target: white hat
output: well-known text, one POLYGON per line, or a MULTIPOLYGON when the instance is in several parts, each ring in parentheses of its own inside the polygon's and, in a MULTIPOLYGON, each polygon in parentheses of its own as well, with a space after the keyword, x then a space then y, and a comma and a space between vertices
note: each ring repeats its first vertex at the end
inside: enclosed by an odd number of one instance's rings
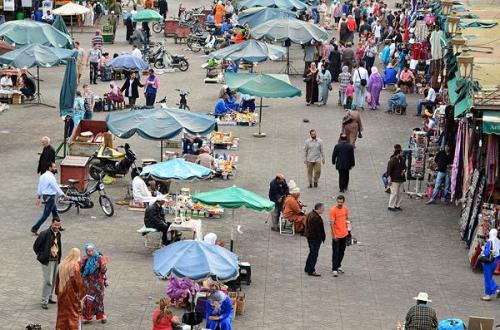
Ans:
POLYGON ((290 180, 288 185, 289 187, 290 194, 291 193, 300 193, 300 189, 296 184, 294 180, 290 180))
POLYGON ((432 300, 430 300, 428 294, 425 292, 419 292, 417 297, 412 298, 415 300, 427 302, 432 302, 432 300))

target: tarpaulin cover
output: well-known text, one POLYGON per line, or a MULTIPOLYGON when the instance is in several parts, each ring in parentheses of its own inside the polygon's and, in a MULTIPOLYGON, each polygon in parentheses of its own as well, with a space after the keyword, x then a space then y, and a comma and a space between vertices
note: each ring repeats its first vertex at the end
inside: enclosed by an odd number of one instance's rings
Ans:
POLYGON ((298 0, 244 0, 239 3, 238 6, 240 8, 266 7, 274 7, 291 10, 294 9, 300 10, 304 10, 308 7, 306 4, 298 0))
POLYGON ((188 240, 184 240, 169 245, 158 250, 153 253, 153 271, 156 276, 165 277, 172 275, 179 277, 198 281, 214 276, 221 281, 225 281, 236 278, 239 273, 238 256, 225 248, 202 241, 188 240))
POLYGON ((248 24, 251 28, 259 25, 272 19, 287 18, 296 18, 297 16, 296 12, 293 12, 285 9, 268 7, 254 7, 241 11, 238 16, 238 23, 243 25, 244 24, 248 24))
POLYGON ((68 59, 76 55, 77 51, 67 49, 50 47, 35 43, 24 46, 0 56, 0 64, 8 65, 17 68, 25 67, 29 68, 37 66, 42 67, 50 67, 66 63, 68 59))
POLYGON ((227 86, 241 93, 247 94, 258 97, 271 98, 279 98, 301 96, 301 90, 291 85, 288 76, 283 74, 279 75, 244 73, 228 73, 230 72, 224 74, 225 81, 227 86))

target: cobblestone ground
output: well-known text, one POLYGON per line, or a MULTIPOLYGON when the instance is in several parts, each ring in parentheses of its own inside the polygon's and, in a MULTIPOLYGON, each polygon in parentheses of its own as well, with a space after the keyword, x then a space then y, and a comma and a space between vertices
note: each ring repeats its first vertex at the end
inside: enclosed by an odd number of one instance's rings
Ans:
MULTIPOLYGON (((466 319, 471 315, 500 317, 499 302, 488 303, 478 300, 482 293, 482 275, 471 273, 467 264, 466 251, 457 232, 459 208, 455 206, 425 206, 423 200, 403 199, 404 212, 388 213, 386 205, 389 196, 383 192, 380 178, 394 143, 406 144, 411 129, 419 124, 414 115, 415 97, 411 96, 408 116, 389 116, 381 110, 362 112, 365 132, 356 150, 356 166, 351 172, 351 182, 346 201, 351 210, 355 235, 362 243, 346 250, 345 274, 336 279, 330 276, 331 243, 327 241, 321 248, 317 269, 323 276, 319 278, 306 277, 303 269, 308 250, 305 238, 281 236, 269 231, 268 215, 243 209, 236 212, 244 233, 236 237, 236 252, 252 265, 252 285, 242 287, 248 298, 245 315, 236 317, 234 329, 392 329, 397 319, 403 319, 407 310, 414 302, 411 298, 421 291, 428 292, 440 319, 455 317, 466 319)), ((26 108, 16 106, 0 116, 1 191, 0 202, 2 227, 0 281, 0 329, 22 329, 29 322, 41 323, 46 330, 55 326, 56 308, 52 305, 48 311, 40 310, 41 270, 32 251, 33 238, 28 230, 42 211, 33 205, 37 182, 36 167, 39 137, 46 135, 51 136, 56 147, 64 129, 57 110, 42 107, 26 108)), ((321 201, 332 207, 337 192, 338 175, 328 161, 317 189, 307 189, 302 147, 310 128, 315 128, 324 142, 328 160, 339 133, 343 112, 335 105, 333 93, 328 107, 305 107, 304 98, 266 101, 262 130, 268 134, 263 140, 252 137, 257 128, 235 127, 230 129, 240 140, 238 174, 232 181, 207 181, 172 184, 175 191, 184 186, 203 191, 235 184, 265 195, 270 181, 277 172, 284 173, 288 179, 294 179, 301 188, 303 201, 310 206, 321 201)), ((143 224, 142 215, 118 206, 114 218, 105 218, 99 209, 82 210, 79 216, 72 210, 64 215, 63 249, 65 253, 72 247, 82 247, 87 242, 94 242, 103 253, 109 256, 109 285, 105 299, 109 323, 85 325, 85 329, 150 329, 154 301, 165 293, 166 283, 153 277, 151 251, 145 249, 142 238, 135 232, 143 224)), ((161 76, 160 96, 168 95, 170 105, 178 99, 174 88, 188 88, 191 92, 189 102, 193 111, 204 113, 211 111, 220 85, 203 85, 204 70, 200 69, 203 59, 169 40, 168 45, 175 53, 188 53, 192 65, 187 73, 169 73, 161 76)), ((64 68, 41 69, 44 100, 56 106, 64 68)), ((140 158, 159 157, 159 144, 133 137, 129 142, 140 158)), ((229 216, 221 220, 208 220, 203 223, 204 232, 216 232, 222 240, 229 241, 229 216)), ((130 50, 124 39, 124 28, 120 25, 116 44, 104 47, 111 53, 130 50)), ((120 180, 107 190, 115 200, 123 199, 127 180, 120 180)), ((284 62, 259 64, 258 71, 278 72, 284 62)), ((295 66, 302 69, 300 47, 291 49, 295 66)), ((91 35, 76 34, 75 38, 87 49, 91 35)), ((95 90, 102 94, 107 88, 107 83, 99 83, 95 90)), ((299 77, 293 77, 293 84, 303 89, 304 85, 299 77)), ((384 106, 389 92, 384 91, 382 97, 384 106)), ((106 115, 99 113, 95 118, 104 119, 106 115)), ((88 82, 87 71, 82 82, 88 82)))

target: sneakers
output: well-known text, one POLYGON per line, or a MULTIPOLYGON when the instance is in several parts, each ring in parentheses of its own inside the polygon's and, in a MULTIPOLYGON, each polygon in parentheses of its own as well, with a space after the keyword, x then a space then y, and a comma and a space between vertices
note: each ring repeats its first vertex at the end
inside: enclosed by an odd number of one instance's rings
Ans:
POLYGON ((396 209, 394 208, 388 207, 388 210, 391 211, 396 211, 396 209))
POLYGON ((481 296, 481 300, 486 301, 491 301, 491 296, 490 295, 486 295, 482 297, 481 296))
POLYGON ((338 277, 338 271, 332 271, 333 278, 334 277, 338 277))
POLYGON ((317 188, 318 187, 318 183, 316 182, 314 182, 314 187, 317 188))
POLYGON ((344 274, 345 273, 343 269, 340 267, 339 266, 338 271, 339 273, 344 274))
POLYGON ((395 207, 394 209, 397 211, 402 211, 402 208, 400 207, 395 207))
POLYGON ((48 307, 47 303, 41 303, 41 308, 47 310, 48 308, 48 307))
POLYGON ((319 277, 322 275, 315 272, 311 272, 313 273, 308 273, 308 276, 319 277))

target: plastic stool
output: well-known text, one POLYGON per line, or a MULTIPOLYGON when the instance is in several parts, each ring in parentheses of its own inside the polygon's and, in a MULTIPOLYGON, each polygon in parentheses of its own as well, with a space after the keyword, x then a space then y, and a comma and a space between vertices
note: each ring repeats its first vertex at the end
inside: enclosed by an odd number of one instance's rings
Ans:
POLYGON ((241 281, 246 283, 246 285, 250 285, 251 283, 251 267, 250 263, 246 262, 243 262, 239 264, 240 279, 241 281))

